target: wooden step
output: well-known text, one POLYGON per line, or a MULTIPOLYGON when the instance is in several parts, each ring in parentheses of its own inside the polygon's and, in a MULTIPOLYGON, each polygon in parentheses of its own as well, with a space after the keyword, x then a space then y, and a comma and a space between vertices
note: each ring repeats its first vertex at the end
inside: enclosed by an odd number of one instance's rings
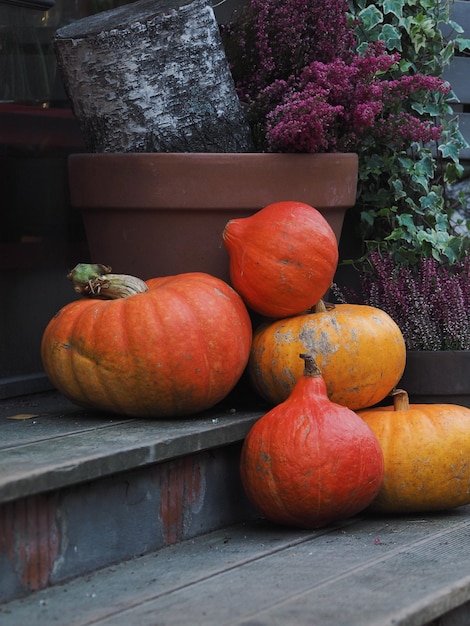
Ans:
POLYGON ((13 601, 0 607, 0 623, 4 626, 41 626, 48 624, 75 626, 183 626, 271 626, 293 624, 302 626, 468 626, 470 619, 470 508, 464 507, 445 513, 388 518, 364 516, 317 531, 305 531, 278 527, 258 519, 200 536, 31 595, 27 599, 13 601))
POLYGON ((0 402, 0 626, 62 625, 131 626, 222 625, 259 626, 295 624, 309 626, 470 626, 470 506, 434 515, 410 515, 402 517, 360 517, 313 532, 279 527, 260 519, 245 499, 237 471, 243 437, 267 408, 225 405, 188 419, 155 421, 118 418, 80 409, 53 392, 0 402))
POLYGON ((54 392, 0 401, 0 603, 94 570, 245 519, 254 514, 243 493, 238 472, 240 446, 248 430, 264 411, 242 409, 226 404, 188 419, 166 420, 124 419, 78 408, 54 392))

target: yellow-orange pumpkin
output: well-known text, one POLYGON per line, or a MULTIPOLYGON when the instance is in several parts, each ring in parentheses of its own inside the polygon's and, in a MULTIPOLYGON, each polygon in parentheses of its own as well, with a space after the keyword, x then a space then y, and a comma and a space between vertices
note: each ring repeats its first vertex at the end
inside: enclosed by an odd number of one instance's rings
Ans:
MULTIPOLYGON (((58 390, 77 404, 131 416, 170 417, 186 415, 210 408, 225 397, 236 384, 247 364, 252 335, 251 322, 246 307, 238 294, 222 280, 204 273, 190 273, 148 281, 146 292, 110 300, 82 299, 65 306, 48 324, 42 339, 42 358, 46 373, 58 390)), ((91 290, 102 297, 114 291, 127 290, 129 278, 104 273, 95 284, 90 280, 91 290)))
POLYGON ((371 406, 385 398, 398 383, 405 367, 406 349, 402 333, 394 321, 382 310, 364 305, 340 304, 328 309, 264 324, 255 330, 248 369, 251 382, 254 388, 264 399, 273 404, 281 402, 289 396, 296 382, 302 375, 302 366, 298 358, 299 353, 308 352, 314 355, 326 383, 328 395, 331 400, 354 410, 371 406))
POLYGON ((250 430, 243 444, 240 465, 242 483, 250 501, 266 518, 276 523, 306 528, 315 528, 356 514, 369 505, 379 491, 383 478, 384 466, 381 448, 371 429, 354 412, 343 406, 331 402, 327 397, 325 383, 311 355, 301 355, 305 360, 305 370, 288 399, 260 418, 250 430))
POLYGON ((309 205, 299 202, 279 202, 267 206, 250 217, 230 220, 223 231, 223 240, 230 257, 230 279, 233 286, 252 310, 266 317, 280 318, 300 313, 317 303, 330 287, 338 263, 338 252, 337 241, 333 231, 321 213, 309 205))
POLYGON ((371 507, 372 511, 392 513, 411 513, 444 510, 470 503, 470 409, 462 406, 447 404, 409 404, 407 392, 398 389, 394 394, 394 405, 358 411, 359 415, 373 430, 382 448, 385 465, 385 476, 383 485, 371 507))

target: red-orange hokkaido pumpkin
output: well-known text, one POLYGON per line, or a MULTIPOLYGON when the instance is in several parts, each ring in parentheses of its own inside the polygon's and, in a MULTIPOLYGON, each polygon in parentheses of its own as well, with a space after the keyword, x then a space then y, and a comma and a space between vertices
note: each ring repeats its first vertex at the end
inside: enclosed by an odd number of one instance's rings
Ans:
POLYGON ((470 504, 470 409, 462 406, 449 404, 409 404, 408 395, 405 390, 395 390, 393 406, 379 407, 358 412, 360 416, 373 430, 383 450, 385 466, 385 476, 383 486, 369 509, 377 512, 396 513, 425 512, 442 510, 470 504))
POLYGON ((397 384, 403 374, 406 358, 406 348, 402 333, 390 316, 380 309, 364 305, 339 304, 334 307, 265 324, 255 330, 248 370, 252 385, 261 396, 273 404, 281 402, 289 396, 296 382, 302 375, 302 365, 297 357, 300 352, 309 352, 314 356, 325 380, 329 397, 333 401, 355 410, 374 405, 386 397, 397 384))
MULTIPOLYGON (((44 333, 42 343, 42 359, 48 377, 60 392, 79 405, 132 416, 171 417, 186 415, 210 408, 225 397, 235 386, 247 364, 252 335, 251 322, 246 307, 238 294, 222 280, 203 273, 189 273, 148 281, 149 291, 113 300, 82 299, 67 305, 50 321, 44 333)), ((101 291, 101 297, 114 288, 102 282, 95 290, 101 291)), ((118 278, 125 285, 128 277, 118 278)))
POLYGON ((240 464, 242 484, 250 501, 266 518, 276 523, 306 528, 314 528, 355 515, 368 506, 376 496, 382 484, 384 469, 381 447, 371 429, 352 410, 331 402, 327 397, 325 383, 311 356, 301 355, 305 360, 305 370, 289 398, 259 419, 248 433, 243 445, 240 464))
POLYGON ((292 201, 271 204, 249 217, 230 220, 224 230, 223 239, 230 258, 230 279, 233 286, 252 310, 266 317, 280 318, 298 314, 317 303, 331 286, 338 261, 337 241, 333 231, 321 213, 307 204, 292 201))

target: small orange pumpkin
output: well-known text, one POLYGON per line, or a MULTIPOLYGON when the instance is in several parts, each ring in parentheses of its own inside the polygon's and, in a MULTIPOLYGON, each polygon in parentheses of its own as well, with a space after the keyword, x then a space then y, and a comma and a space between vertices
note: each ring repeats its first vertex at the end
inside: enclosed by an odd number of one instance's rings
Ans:
POLYGON ((230 257, 230 279, 233 286, 252 310, 266 317, 279 318, 299 314, 315 304, 330 288, 338 262, 338 249, 335 234, 322 214, 314 208, 304 203, 291 201, 271 204, 249 217, 230 220, 223 231, 223 240, 230 257))
POLYGON ((297 355, 301 352, 309 352, 314 356, 325 380, 330 399, 354 410, 374 405, 386 397, 397 384, 403 373, 406 360, 406 348, 402 333, 396 323, 382 310, 364 305, 341 304, 326 308, 321 302, 315 312, 264 324, 257 328, 254 334, 248 369, 250 379, 254 388, 264 399, 273 404, 281 402, 289 396, 296 382, 302 375, 302 368, 297 355))
POLYGON ((240 464, 242 484, 250 501, 267 519, 276 523, 306 528, 314 528, 355 515, 369 505, 377 494, 382 484, 384 468, 381 448, 371 429, 352 410, 331 402, 327 397, 325 383, 311 355, 300 355, 305 361, 304 375, 297 382, 289 398, 259 419, 250 430, 243 444, 240 464))
POLYGON ((82 299, 66 305, 48 324, 42 339, 42 359, 47 375, 58 390, 78 405, 133 416, 176 417, 208 409, 220 401, 232 390, 246 367, 252 336, 252 328, 248 312, 239 295, 224 281, 204 273, 190 273, 148 281, 148 285, 132 277, 111 274, 105 266, 85 266, 78 266, 83 275, 72 274, 78 292, 90 292, 96 296, 116 299, 82 299))
POLYGON ((373 430, 383 450, 385 466, 384 484, 370 507, 371 511, 390 513, 411 513, 443 510, 469 504, 470 498, 470 409, 462 406, 447 404, 409 404, 408 395, 405 390, 397 390, 393 393, 394 405, 359 411, 358 414, 373 430))

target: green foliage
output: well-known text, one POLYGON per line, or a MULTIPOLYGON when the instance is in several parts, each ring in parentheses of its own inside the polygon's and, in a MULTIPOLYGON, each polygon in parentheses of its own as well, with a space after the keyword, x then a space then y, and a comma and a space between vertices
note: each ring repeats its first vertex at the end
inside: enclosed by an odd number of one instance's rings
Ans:
MULTIPOLYGON (((431 95, 424 90, 412 103, 412 111, 425 119, 431 119, 435 125, 442 124, 442 133, 438 145, 423 145, 416 142, 405 151, 395 151, 392 145, 366 144, 359 149, 360 166, 358 196, 362 234, 365 241, 365 253, 375 249, 387 251, 398 264, 413 265, 422 257, 433 258, 452 264, 465 255, 470 245, 469 237, 455 233, 454 208, 445 192, 446 184, 456 182, 462 174, 463 168, 459 161, 459 150, 466 145, 450 105, 455 96, 436 92, 431 95)), ((470 48, 470 41, 460 37, 462 29, 450 19, 451 2, 443 0, 350 0, 351 19, 356 19, 356 33, 360 50, 365 50, 370 41, 382 40, 390 52, 398 52, 402 59, 388 71, 388 78, 393 79, 418 74, 440 77, 456 53, 470 48), (449 33, 447 39, 442 32, 449 33)))

